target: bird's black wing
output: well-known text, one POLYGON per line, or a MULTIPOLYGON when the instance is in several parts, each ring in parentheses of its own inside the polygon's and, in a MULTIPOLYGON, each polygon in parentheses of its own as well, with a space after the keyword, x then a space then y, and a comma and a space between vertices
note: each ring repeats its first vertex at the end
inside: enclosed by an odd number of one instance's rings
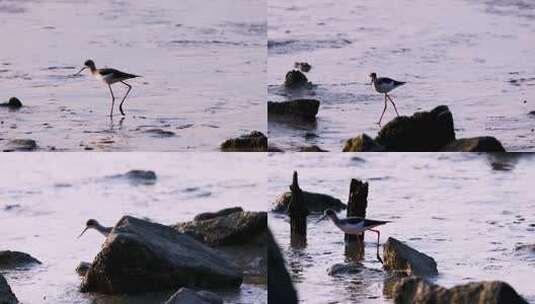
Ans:
POLYGON ((383 225, 390 222, 391 221, 383 221, 377 220, 365 219, 364 227, 365 226, 366 227, 370 226, 374 226, 383 225))
POLYGON ((111 74, 118 78, 122 78, 126 79, 129 78, 133 78, 140 77, 140 76, 123 72, 115 69, 109 68, 103 68, 105 69, 100 69, 99 72, 102 76, 105 76, 111 74))

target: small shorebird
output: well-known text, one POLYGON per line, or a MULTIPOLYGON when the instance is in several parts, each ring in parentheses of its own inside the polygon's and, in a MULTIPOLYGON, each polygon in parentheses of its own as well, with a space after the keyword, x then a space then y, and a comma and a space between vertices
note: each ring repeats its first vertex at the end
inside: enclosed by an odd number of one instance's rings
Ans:
POLYGON ((115 69, 107 68, 101 69, 97 69, 93 60, 86 60, 82 69, 78 73, 74 74, 75 76, 80 74, 84 69, 88 68, 93 76, 98 79, 101 80, 108 85, 111 94, 112 100, 111 110, 110 113, 110 117, 113 116, 113 110, 115 98, 114 94, 112 90, 111 85, 117 82, 120 82, 128 87, 128 89, 121 102, 119 106, 119 110, 123 116, 125 115, 122 106, 132 87, 131 85, 130 85, 123 81, 125 80, 142 76, 126 73, 115 69))
POLYGON ((385 97, 385 106, 378 123, 380 126, 382 119, 387 107, 387 97, 394 107, 394 108, 398 117, 399 115, 396 106, 394 102, 388 94, 392 90, 406 83, 407 82, 401 82, 390 78, 384 77, 380 77, 378 78, 376 73, 372 73, 369 75, 371 79, 371 83, 376 91, 379 93, 384 93, 385 97))
POLYGON ((97 220, 91 219, 89 219, 86 224, 86 227, 78 237, 79 238, 89 229, 94 229, 101 233, 103 235, 107 237, 111 231, 113 229, 110 227, 105 227, 101 225, 100 224, 97 220))
POLYGON ((389 221, 384 221, 374 220, 357 217, 350 217, 343 219, 339 219, 335 211, 331 209, 327 209, 324 214, 317 222, 321 221, 327 217, 341 230, 346 234, 359 235, 368 230, 377 233, 377 257, 380 262, 383 263, 382 259, 380 258, 379 251, 380 232, 378 230, 374 230, 375 227, 389 223, 389 221))

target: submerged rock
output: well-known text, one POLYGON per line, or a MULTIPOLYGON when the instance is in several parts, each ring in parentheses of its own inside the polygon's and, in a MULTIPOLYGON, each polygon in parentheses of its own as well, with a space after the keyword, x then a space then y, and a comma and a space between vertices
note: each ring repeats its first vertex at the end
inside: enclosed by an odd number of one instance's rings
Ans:
POLYGON ((408 246, 394 238, 390 237, 384 245, 383 260, 384 258, 384 269, 392 271, 399 271, 404 272, 409 275, 428 276, 438 275, 437 264, 433 258, 408 246))
POLYGON ((437 151, 455 139, 453 116, 448 107, 444 105, 441 105, 428 112, 418 112, 409 117, 405 116, 398 117, 386 124, 381 130, 375 140, 378 144, 384 146, 387 151, 437 151))
MULTIPOLYGON (((313 213, 323 213, 325 210, 330 208, 338 212, 339 211, 347 208, 347 206, 338 199, 331 196, 325 194, 303 191, 303 195, 306 208, 313 213)), ((286 213, 290 200, 291 196, 291 192, 288 191, 279 196, 276 200, 273 207, 272 211, 279 213, 286 213)))
POLYGON ((31 139, 11 139, 13 140, 9 140, 5 147, 3 149, 4 152, 25 151, 32 151, 36 149, 37 148, 37 144, 35 140, 31 139))
POLYGON ((158 178, 155 172, 151 170, 141 170, 135 169, 129 171, 123 175, 126 178, 130 180, 135 181, 141 180, 142 181, 154 181, 158 178))
POLYGON ((272 233, 268 229, 268 245, 267 249, 268 261, 268 303, 278 304, 276 303, 297 304, 298 300, 297 297, 297 293, 293 285, 280 249, 273 237, 272 233))
POLYGON ((0 269, 11 269, 27 267, 32 266, 36 264, 42 264, 41 262, 28 254, 22 252, 5 250, 6 251, 0 251, 0 269))
POLYGON ((3 304, 15 304, 19 303, 19 302, 15 295, 12 291, 9 285, 6 280, 2 274, 0 274, 0 303, 3 304))
POLYGON ((222 216, 225 216, 234 213, 239 212, 243 212, 243 209, 240 207, 230 207, 232 208, 228 208, 222 209, 216 212, 209 212, 201 213, 197 215, 194 217, 194 221, 206 220, 222 216))
POLYGON ((174 132, 161 129, 157 128, 152 128, 154 129, 148 129, 143 131, 143 133, 146 133, 151 135, 155 137, 170 137, 175 136, 175 134, 174 132))
POLYGON ((84 277, 87 272, 90 268, 92 264, 88 262, 80 262, 78 266, 77 266, 75 270, 76 270, 77 274, 83 277, 84 277))
POLYGON ((240 286, 243 280, 242 273, 230 261, 223 257, 216 251, 185 234, 179 233, 170 227, 146 221, 129 216, 125 216, 116 225, 108 236, 100 252, 95 258, 82 283, 81 292, 98 292, 106 294, 137 293, 153 291, 175 290, 181 287, 222 288, 236 288, 240 286))
POLYGON ((382 146, 376 142, 370 137, 366 134, 361 134, 360 136, 352 138, 346 141, 345 145, 342 152, 381 152, 385 151, 385 147, 382 146))
POLYGON ((289 89, 296 89, 305 88, 310 86, 310 83, 307 78, 301 71, 296 70, 292 70, 286 73, 285 77, 284 86, 289 89))
POLYGON ((255 236, 265 233, 267 229, 267 212, 253 212, 239 211, 229 213, 204 220, 196 220, 189 222, 177 224, 174 228, 181 233, 185 233, 210 246, 215 246, 243 244, 255 239, 255 236))
POLYGON ((491 281, 475 282, 457 286, 447 289, 437 285, 428 282, 421 278, 415 277, 408 277, 400 280, 394 287, 394 302, 397 304, 426 304, 430 303, 437 304, 461 304, 482 303, 505 304, 528 304, 511 286, 504 282, 498 281, 491 281))
POLYGON ((243 135, 237 138, 229 139, 222 143, 220 147, 222 151, 227 152, 267 152, 267 137, 262 133, 258 131, 253 131, 249 134, 243 135))
POLYGON ((0 103, 0 107, 6 107, 10 109, 18 109, 22 107, 22 103, 21 102, 18 98, 14 97, 11 97, 8 102, 4 103, 0 103))
POLYGON ((187 288, 181 288, 166 301, 165 304, 223 304, 223 299, 215 293, 207 291, 195 291, 191 289, 187 288))
POLYGON ((310 99, 298 99, 294 100, 281 102, 268 102, 268 119, 271 119, 279 117, 283 117, 292 118, 304 121, 310 121, 312 122, 316 120, 316 116, 319 110, 320 104, 320 100, 310 99))
POLYGON ((326 150, 324 150, 319 147, 315 145, 311 146, 300 147, 299 152, 329 152, 326 150))
POLYGON ((483 137, 478 137, 458 139, 451 142, 441 149, 442 152, 506 152, 504 148, 500 142, 496 138, 488 136, 483 137))
POLYGON ((342 274, 357 274, 362 272, 364 268, 362 264, 358 263, 352 263, 348 264, 335 264, 329 268, 328 273, 330 276, 334 276, 342 274))

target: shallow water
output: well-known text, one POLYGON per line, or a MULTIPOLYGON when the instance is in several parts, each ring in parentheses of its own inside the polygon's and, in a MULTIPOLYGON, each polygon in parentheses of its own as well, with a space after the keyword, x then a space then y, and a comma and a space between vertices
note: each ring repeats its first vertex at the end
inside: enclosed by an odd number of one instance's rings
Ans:
MULTIPOLYGON (((379 130, 377 123, 383 107, 384 97, 371 89, 368 75, 372 72, 409 83, 391 92, 401 115, 408 115, 421 110, 429 110, 441 104, 449 105, 454 117, 457 137, 494 136, 500 140, 508 151, 535 151, 535 116, 527 114, 535 109, 535 68, 529 63, 535 60, 533 37, 535 33, 535 4, 526 0, 462 0, 431 2, 425 0, 375 1, 293 1, 271 0, 268 5, 268 100, 279 101, 301 96, 316 98, 321 101, 317 124, 310 126, 295 126, 269 122, 269 143, 285 150, 296 150, 301 146, 314 144, 331 151, 341 151, 345 140, 363 133, 375 136, 379 130), (318 87, 293 97, 280 87, 286 72, 292 68, 295 61, 306 61, 312 65, 312 71, 306 75, 318 87)), ((383 124, 396 116, 391 105, 384 116, 383 124)))
MULTIPOLYGON (((535 195, 531 189, 535 175, 535 157, 512 155, 501 157, 478 154, 385 154, 377 153, 350 155, 320 153, 312 155, 272 154, 269 158, 269 193, 271 203, 281 193, 288 190, 293 170, 298 170, 300 189, 332 195, 346 202, 351 178, 369 181, 367 217, 374 219, 391 220, 392 222, 380 228, 382 244, 389 236, 394 237, 433 257, 438 265, 439 276, 433 282, 448 287, 478 280, 502 280, 510 284, 529 301, 535 301, 535 288, 531 281, 535 274, 535 255, 514 249, 520 244, 534 244, 535 222, 535 195)), ((308 218, 308 246, 304 249, 294 249, 290 247, 288 218, 284 215, 270 214, 270 226, 282 248, 302 303, 375 303, 392 302, 384 293, 385 275, 380 272, 381 266, 375 257, 376 234, 366 234, 366 253, 363 263, 369 270, 356 275, 328 276, 327 271, 331 265, 345 262, 343 234, 328 220, 315 224, 318 214, 308 218)))
MULTIPOLYGON (((20 301, 28 303, 162 303, 170 294, 152 294, 125 299, 93 294, 78 293, 80 279, 74 270, 80 261, 91 261, 99 251, 104 238, 94 230, 87 231, 82 238, 77 239, 88 218, 95 218, 106 226, 113 226, 124 214, 143 217, 162 224, 170 224, 190 220, 198 213, 218 210, 226 207, 241 206, 246 210, 264 211, 267 203, 265 160, 262 153, 252 154, 232 153, 221 159, 218 154, 172 153, 95 153, 3 154, 0 180, 0 245, 4 249, 27 252, 43 262, 42 266, 35 267, 28 271, 8 271, 5 276, 20 301), (124 173, 132 169, 154 170, 158 179, 154 184, 135 183, 116 175, 124 173)), ((225 297, 225 303, 267 303, 267 292, 264 285, 243 284, 240 290, 220 293, 225 297)))
POLYGON ((195 1, 98 1, 24 0, 26 1, 0 1, 0 36, 4 37, 0 61, 0 102, 12 96, 18 97, 26 107, 14 112, 0 108, 0 139, 29 138, 36 140, 41 150, 158 151, 216 150, 225 139, 255 130, 266 132, 265 80, 266 32, 265 1, 217 0, 208 4, 195 1), (127 81, 134 87, 124 105, 127 116, 122 121, 118 105, 127 88, 119 83, 112 86, 116 96, 116 115, 112 121, 109 117, 111 98, 107 86, 91 77, 85 70, 82 77, 72 77, 87 58, 92 58, 98 67, 112 67, 144 77, 127 81), (146 130, 157 129, 174 132, 174 136, 161 136, 146 130))

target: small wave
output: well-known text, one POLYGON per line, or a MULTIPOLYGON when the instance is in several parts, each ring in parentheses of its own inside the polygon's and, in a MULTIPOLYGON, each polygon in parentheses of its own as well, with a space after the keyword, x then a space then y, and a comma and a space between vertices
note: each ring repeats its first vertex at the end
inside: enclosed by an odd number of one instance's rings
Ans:
POLYGON ((325 40, 268 40, 268 52, 275 54, 285 54, 295 52, 305 51, 309 51, 317 49, 328 48, 342 48, 352 43, 349 39, 327 39, 325 40))
POLYGON ((196 47, 209 45, 234 46, 246 47, 255 46, 260 46, 259 44, 255 45, 247 42, 239 41, 235 41, 213 40, 189 40, 186 39, 182 40, 176 40, 170 41, 170 44, 174 45, 189 46, 194 46, 196 47))

